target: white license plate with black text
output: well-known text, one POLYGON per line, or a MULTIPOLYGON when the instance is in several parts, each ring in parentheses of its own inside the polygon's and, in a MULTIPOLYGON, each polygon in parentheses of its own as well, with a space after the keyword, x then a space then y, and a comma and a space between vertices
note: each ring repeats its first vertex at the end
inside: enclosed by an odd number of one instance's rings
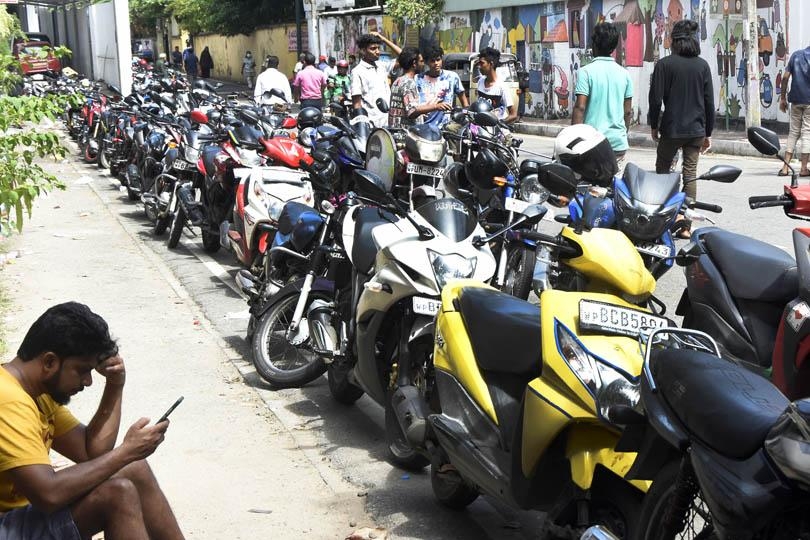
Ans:
POLYGON ((510 197, 506 197, 504 201, 504 208, 508 211, 516 212, 517 213, 523 214, 530 205, 529 203, 517 198, 510 197))
POLYGON ((439 178, 443 177, 445 170, 443 167, 437 167, 420 164, 408 163, 406 168, 407 174, 412 174, 435 177, 439 178))
POLYGON ((441 301, 436 299, 420 297, 413 297, 413 309, 414 313, 422 315, 435 316, 441 310, 441 301))
POLYGON ((628 308, 616 305, 586 300, 580 300, 579 307, 579 322, 580 330, 589 330, 632 337, 637 337, 643 330, 648 331, 656 328, 668 326, 668 320, 654 315, 646 311, 628 308))
POLYGON ((173 163, 173 168, 177 170, 186 170, 191 169, 191 164, 183 160, 175 160, 173 163))
POLYGON ((674 251, 672 247, 664 244, 644 243, 640 243, 636 245, 637 252, 644 254, 660 258, 669 258, 674 256, 674 251))

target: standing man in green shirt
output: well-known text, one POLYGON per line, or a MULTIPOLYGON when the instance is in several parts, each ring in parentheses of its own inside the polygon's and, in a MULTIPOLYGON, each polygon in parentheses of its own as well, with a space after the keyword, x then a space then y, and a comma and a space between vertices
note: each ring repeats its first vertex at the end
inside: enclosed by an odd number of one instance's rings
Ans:
POLYGON ((618 44, 619 38, 619 30, 614 24, 605 22, 596 25, 593 32, 592 47, 594 58, 591 63, 580 69, 575 90, 576 98, 572 118, 572 124, 587 123, 606 135, 616 156, 619 172, 623 171, 627 151, 629 147, 627 133, 632 117, 633 85, 628 71, 616 63, 612 55, 618 44))

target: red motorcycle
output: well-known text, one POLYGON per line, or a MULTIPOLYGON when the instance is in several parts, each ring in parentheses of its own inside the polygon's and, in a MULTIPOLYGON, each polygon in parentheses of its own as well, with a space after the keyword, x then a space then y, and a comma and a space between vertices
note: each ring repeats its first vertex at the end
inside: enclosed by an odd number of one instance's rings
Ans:
MULTIPOLYGON (((703 331, 715 338, 724 356, 768 377, 791 400, 810 397, 810 323, 810 247, 810 228, 796 228, 793 233, 795 259, 778 247, 758 240, 713 227, 694 230, 691 241, 679 253, 676 260, 685 270, 687 285, 676 312, 684 317, 683 326, 703 331)), ((775 196, 756 196, 748 198, 750 208, 782 207, 790 218, 810 221, 810 185, 799 186, 794 170, 791 184, 784 187, 784 194, 775 196)), ((778 136, 772 131, 762 128, 748 128, 748 140, 760 153, 777 156, 780 148, 778 136)))

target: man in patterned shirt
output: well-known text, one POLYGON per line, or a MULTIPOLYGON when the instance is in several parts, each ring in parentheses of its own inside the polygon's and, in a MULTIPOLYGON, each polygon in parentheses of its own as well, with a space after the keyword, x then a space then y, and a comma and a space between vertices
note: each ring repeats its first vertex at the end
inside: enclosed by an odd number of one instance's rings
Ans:
POLYGON ((440 128, 447 124, 450 120, 449 112, 453 108, 455 97, 458 96, 461 106, 465 108, 469 106, 469 102, 460 79, 456 72, 443 70, 443 60, 444 52, 439 46, 433 46, 424 51, 424 59, 428 66, 428 72, 417 75, 416 84, 419 95, 420 104, 430 106, 430 110, 424 115, 424 122, 440 128))

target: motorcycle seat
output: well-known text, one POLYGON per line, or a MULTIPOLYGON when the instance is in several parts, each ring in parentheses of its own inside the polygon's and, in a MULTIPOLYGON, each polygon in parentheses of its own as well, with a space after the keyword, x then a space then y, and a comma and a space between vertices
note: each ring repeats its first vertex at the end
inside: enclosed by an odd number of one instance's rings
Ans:
POLYGON ((797 297, 799 289, 797 264, 793 257, 780 248, 752 238, 717 228, 712 228, 700 235, 708 252, 725 278, 730 292, 736 298, 776 303, 782 306, 797 297))
POLYGON ((734 459, 747 459, 761 447, 769 431, 789 405, 789 400, 767 379, 738 365, 710 354, 684 349, 661 349, 653 352, 650 361, 651 371, 663 397, 686 428, 695 438, 722 455, 734 459))
POLYGON ((541 338, 540 307, 499 291, 478 287, 461 288, 456 306, 467 330, 477 363, 482 370, 500 373, 519 375, 528 381, 540 375, 542 363, 540 348, 541 338))
POLYGON ((398 221, 394 215, 379 208, 373 207, 364 207, 354 213, 355 226, 351 260, 358 272, 365 275, 370 275, 372 271, 378 249, 372 236, 372 230, 379 225, 398 221))

